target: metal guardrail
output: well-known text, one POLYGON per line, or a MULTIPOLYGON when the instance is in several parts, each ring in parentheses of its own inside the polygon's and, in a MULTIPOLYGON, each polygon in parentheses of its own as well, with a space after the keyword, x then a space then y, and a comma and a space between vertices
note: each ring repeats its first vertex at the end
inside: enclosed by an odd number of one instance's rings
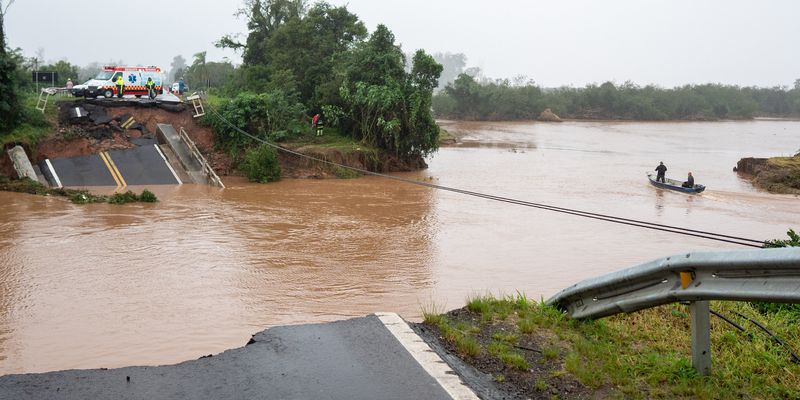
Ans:
POLYGON ((225 186, 214 170, 210 167, 208 163, 193 141, 189 137, 184 128, 180 126, 179 133, 180 139, 184 141, 189 149, 192 156, 200 163, 202 170, 212 184, 221 188, 225 188, 225 186))
POLYGON ((620 313, 628 313, 647 308, 680 301, 689 301, 692 318, 692 338, 693 364, 699 373, 707 375, 711 367, 708 300, 757 301, 791 303, 800 303, 800 248, 782 248, 723 252, 686 253, 663 258, 620 271, 583 281, 561 291, 548 300, 547 304, 566 310, 574 319, 600 318, 620 313))
POLYGON ((671 256, 613 273, 583 281, 561 291, 549 299, 548 303, 566 310, 574 318, 598 318, 624 312, 628 313, 642 309, 680 301, 715 300, 726 300, 800 303, 800 248, 783 248, 721 252, 690 253, 671 256))

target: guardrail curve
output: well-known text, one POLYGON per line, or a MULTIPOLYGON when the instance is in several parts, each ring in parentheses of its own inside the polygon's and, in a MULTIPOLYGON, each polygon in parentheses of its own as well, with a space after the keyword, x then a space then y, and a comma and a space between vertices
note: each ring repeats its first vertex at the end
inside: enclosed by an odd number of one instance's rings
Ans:
POLYGON ((800 248, 780 248, 736 251, 687 253, 669 256, 613 273, 585 280, 561 291, 549 299, 546 303, 567 311, 574 319, 599 318, 620 313, 627 313, 664 304, 681 301, 724 300, 800 303, 800 248))

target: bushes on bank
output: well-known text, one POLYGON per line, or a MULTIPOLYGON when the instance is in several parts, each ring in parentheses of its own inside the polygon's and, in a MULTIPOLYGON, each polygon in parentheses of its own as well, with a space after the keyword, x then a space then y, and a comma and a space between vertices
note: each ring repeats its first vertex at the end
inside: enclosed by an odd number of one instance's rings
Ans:
POLYGON ((113 204, 124 204, 134 202, 146 202, 153 203, 158 201, 156 195, 145 188, 140 196, 130 190, 124 193, 116 193, 112 196, 100 195, 95 195, 88 191, 62 188, 49 188, 37 181, 28 178, 18 179, 11 179, 4 176, 0 176, 0 191, 5 191, 23 193, 46 196, 57 196, 69 198, 72 203, 77 204, 103 203, 107 202, 113 204))
POLYGON ((280 179, 281 170, 277 155, 277 151, 272 147, 267 145, 261 145, 258 147, 252 148, 247 151, 245 155, 244 160, 240 165, 240 169, 250 181, 254 182, 265 183, 276 181, 280 179))

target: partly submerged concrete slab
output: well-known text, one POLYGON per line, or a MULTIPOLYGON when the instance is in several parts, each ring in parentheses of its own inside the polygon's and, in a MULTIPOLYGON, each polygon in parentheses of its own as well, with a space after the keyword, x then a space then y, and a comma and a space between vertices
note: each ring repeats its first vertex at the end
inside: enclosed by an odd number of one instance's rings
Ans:
POLYGON ((173 153, 177 156, 185 171, 191 178, 191 183, 202 184, 207 184, 208 180, 199 161, 193 157, 191 151, 184 141, 182 141, 179 134, 173 126, 169 124, 163 124, 159 123, 157 126, 157 132, 159 140, 170 147, 173 153))
POLYGON ((246 347, 226 351, 218 355, 168 366, 150 367, 131 367, 108 370, 73 370, 38 374, 0 376, 0 399, 19 399, 454 399, 477 399, 475 395, 459 381, 456 375, 394 314, 382 314, 325 324, 275 327, 256 334, 246 347), (451 380, 443 382, 441 375, 449 375, 451 380))

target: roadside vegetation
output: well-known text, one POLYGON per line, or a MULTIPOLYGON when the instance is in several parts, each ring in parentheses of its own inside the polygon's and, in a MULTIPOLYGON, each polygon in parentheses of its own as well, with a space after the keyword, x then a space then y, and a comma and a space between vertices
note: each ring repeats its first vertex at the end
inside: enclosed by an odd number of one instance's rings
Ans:
POLYGON ((280 179, 281 169, 276 149, 264 144, 247 150, 243 161, 240 168, 250 181, 262 183, 274 182, 280 179))
POLYGON ((85 190, 80 190, 60 188, 49 188, 36 181, 27 178, 19 179, 11 179, 0 175, 0 191, 5 191, 23 193, 45 196, 52 196, 65 197, 75 204, 108 203, 118 205, 137 202, 152 203, 158 202, 156 195, 145 188, 140 195, 130 191, 122 193, 116 193, 110 196, 102 195, 97 195, 85 190))
POLYGON ((784 87, 765 88, 710 84, 665 88, 651 85, 641 86, 631 82, 620 84, 609 82, 588 85, 582 88, 564 87, 549 89, 543 88, 530 81, 489 80, 477 78, 463 73, 434 96, 433 105, 437 117, 442 118, 470 120, 535 120, 547 107, 562 118, 660 121, 665 120, 695 120, 750 119, 757 116, 795 118, 800 118, 800 79, 796 80, 792 88, 784 87))
MULTIPOLYGON (((800 398, 800 360, 796 357, 800 346, 800 304, 711 301, 711 308, 744 328, 744 332, 719 318, 711 319, 712 373, 709 377, 699 376, 691 365, 691 322, 687 305, 674 304, 595 320, 573 320, 560 310, 519 294, 497 298, 491 295, 468 298, 466 307, 445 313, 433 308, 423 309, 424 323, 448 350, 479 370, 494 377, 497 386, 516 397, 547 398, 689 398, 710 399, 745 398, 778 399, 800 398), (781 341, 764 332, 755 323, 763 325, 781 341)), ((800 235, 790 228, 788 238, 765 241, 765 248, 800 247, 800 235)))
MULTIPOLYGON (((235 162, 245 162, 240 155, 264 140, 321 155, 339 151, 335 158, 342 160, 363 160, 355 152, 362 152, 381 160, 362 167, 377 169, 386 164, 385 160, 393 158, 407 165, 425 165, 419 160, 437 150, 439 130, 431 113, 431 97, 443 67, 421 49, 408 58, 395 42, 395 37, 386 26, 380 25, 370 34, 358 17, 346 9, 321 2, 309 6, 302 0, 253 0, 245 2, 243 13, 248 19, 248 32, 245 42, 231 37, 223 37, 217 45, 240 50, 243 56, 243 66, 230 70, 212 91, 215 96, 212 105, 219 113, 208 113, 204 121, 213 128, 217 136, 217 145, 231 155, 235 162), (324 125, 322 136, 317 136, 311 118, 319 113, 324 125), (326 143, 338 143, 347 138, 348 146, 322 149, 326 143), (241 134, 240 129, 252 134, 257 140, 241 134), (231 121, 235 129, 223 120, 231 121)), ((207 64, 201 52, 186 71, 193 75, 202 74, 207 64)), ((352 175, 331 169, 331 175, 347 177, 352 175)))
POLYGON ((424 325, 434 330, 447 349, 478 369, 494 377, 497 386, 511 393, 521 393, 520 397, 549 398, 687 398, 714 399, 741 398, 785 399, 800 397, 800 366, 791 362, 791 352, 735 313, 739 313, 762 323, 794 349, 800 349, 800 335, 797 329, 799 311, 763 310, 753 304, 738 302, 712 302, 712 309, 736 321, 747 330, 744 334, 720 319, 712 319, 712 376, 698 376, 691 364, 690 320, 687 306, 667 305, 634 313, 590 321, 572 320, 559 310, 519 295, 500 298, 488 295, 470 298, 465 308, 444 314, 424 313, 424 325))

